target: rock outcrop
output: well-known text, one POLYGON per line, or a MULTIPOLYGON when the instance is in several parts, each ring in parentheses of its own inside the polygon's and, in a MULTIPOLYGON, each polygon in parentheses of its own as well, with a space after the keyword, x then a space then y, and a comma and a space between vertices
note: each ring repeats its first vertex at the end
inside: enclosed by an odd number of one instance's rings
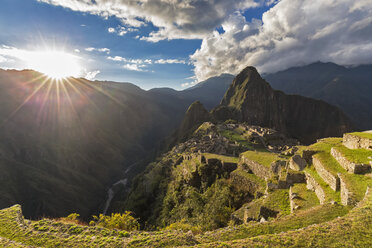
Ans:
POLYGON ((350 149, 367 149, 372 150, 372 139, 365 138, 357 135, 355 135, 352 133, 348 134, 344 134, 343 137, 343 145, 350 149))
POLYGON ((295 155, 290 159, 289 164, 289 168, 296 171, 301 171, 305 168, 307 164, 306 160, 302 158, 302 157, 298 155, 295 155))
POLYGON ((280 91, 273 90, 267 82, 262 78, 254 67, 248 67, 241 71, 237 76, 223 98, 220 105, 212 111, 213 118, 220 120, 234 119, 240 122, 246 122, 251 125, 255 125, 272 128, 298 139, 304 143, 310 143, 321 137, 340 136, 344 133, 351 130, 352 126, 351 122, 341 110, 325 102, 295 95, 287 95, 280 91))

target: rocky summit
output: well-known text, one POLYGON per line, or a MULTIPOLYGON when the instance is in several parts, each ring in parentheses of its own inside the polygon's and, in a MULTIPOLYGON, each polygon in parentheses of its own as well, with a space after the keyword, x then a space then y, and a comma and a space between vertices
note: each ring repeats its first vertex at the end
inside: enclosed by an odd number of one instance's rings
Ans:
POLYGON ((296 95, 287 95, 280 91, 273 90, 269 84, 262 78, 254 67, 247 67, 237 75, 230 87, 223 98, 220 105, 212 111, 214 117, 219 120, 235 119, 240 122, 246 122, 252 125, 256 125, 275 129, 300 140, 301 142, 308 143, 314 142, 317 138, 333 136, 340 136, 344 133, 352 129, 352 123, 344 113, 336 107, 322 101, 296 95))

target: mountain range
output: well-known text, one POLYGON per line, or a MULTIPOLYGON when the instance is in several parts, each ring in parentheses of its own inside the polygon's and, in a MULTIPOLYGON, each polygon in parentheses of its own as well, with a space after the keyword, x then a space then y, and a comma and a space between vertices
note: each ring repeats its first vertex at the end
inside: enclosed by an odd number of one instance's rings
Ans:
MULTIPOLYGON (((78 212, 85 218, 102 211, 110 185, 123 177, 132 178, 145 169, 146 165, 151 161, 166 137, 173 134, 173 142, 180 142, 188 137, 189 131, 208 119, 213 121, 230 119, 273 128, 306 142, 329 135, 338 135, 351 128, 348 118, 336 108, 323 102, 296 96, 286 96, 281 92, 273 90, 259 75, 256 71, 251 68, 236 77, 231 86, 234 76, 227 74, 212 78, 183 91, 161 88, 146 91, 130 83, 122 83, 94 81, 73 78, 57 81, 47 78, 41 74, 33 71, 0 70, 0 165, 2 186, 0 190, 0 209, 16 203, 22 204, 25 216, 29 218, 36 218, 40 216, 63 216, 72 212, 78 212), (201 102, 188 109, 188 114, 184 115, 191 103, 197 100, 201 102)), ((264 76, 276 89, 281 74, 284 82, 293 82, 284 78, 291 78, 292 70, 264 76)), ((365 78, 356 84, 367 82, 369 71, 363 68, 341 69, 360 73, 360 78, 365 78)), ((370 117, 368 107, 360 107, 361 113, 354 113, 353 122, 361 123, 360 115, 370 117)), ((295 81, 304 88, 308 82, 306 73, 302 78, 299 72, 295 81)), ((368 100, 366 95, 360 106, 368 104, 368 100)), ((308 65, 322 68, 330 64, 308 65)), ((322 81, 326 82, 336 74, 331 71, 332 75, 322 81)), ((306 71, 306 67, 293 69, 306 71)), ((343 82, 351 78, 345 76, 343 82)), ((364 92, 368 92, 367 84, 364 92)), ((351 95, 354 91, 346 91, 351 95)))
POLYGON ((339 108, 344 111, 358 128, 366 130, 372 129, 372 65, 363 65, 352 67, 341 66, 333 63, 326 63, 318 62, 306 66, 296 67, 275 73, 262 76, 270 83, 274 89, 280 90, 288 94, 295 94, 325 101, 339 108))

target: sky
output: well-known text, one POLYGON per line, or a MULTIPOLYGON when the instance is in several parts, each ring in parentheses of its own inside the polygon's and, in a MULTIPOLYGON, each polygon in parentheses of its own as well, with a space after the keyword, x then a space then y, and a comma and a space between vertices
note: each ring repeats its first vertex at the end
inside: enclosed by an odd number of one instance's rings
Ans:
POLYGON ((63 58, 72 58, 79 66, 73 63, 57 64, 69 71, 74 69, 74 76, 84 77, 91 80, 108 80, 134 83, 144 89, 159 87, 185 88, 211 77, 226 73, 236 74, 246 66, 256 66, 261 73, 270 73, 319 61, 349 65, 372 64, 372 0, 223 0, 48 0, 0 0, 0 68, 31 69, 38 69, 42 63, 34 61, 46 55, 40 51, 59 51, 69 55, 58 57, 62 61, 71 61, 63 58))

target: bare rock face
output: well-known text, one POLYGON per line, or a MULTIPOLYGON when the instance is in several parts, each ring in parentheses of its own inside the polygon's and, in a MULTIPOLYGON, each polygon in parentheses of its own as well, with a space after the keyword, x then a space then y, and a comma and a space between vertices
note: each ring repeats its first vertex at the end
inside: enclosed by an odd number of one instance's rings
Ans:
POLYGON ((306 160, 302 158, 302 157, 298 155, 295 155, 290 159, 289 164, 290 169, 297 171, 301 171, 305 168, 307 164, 306 160))
POLYGON ((314 142, 317 138, 328 137, 342 136, 342 134, 351 130, 352 126, 351 122, 341 110, 325 102, 295 95, 287 95, 280 91, 273 90, 270 86, 260 75, 254 67, 247 67, 242 72, 237 75, 220 104, 212 113, 215 119, 220 120, 235 119, 240 122, 246 122, 251 125, 273 128, 299 140, 304 143, 309 143, 314 142))

